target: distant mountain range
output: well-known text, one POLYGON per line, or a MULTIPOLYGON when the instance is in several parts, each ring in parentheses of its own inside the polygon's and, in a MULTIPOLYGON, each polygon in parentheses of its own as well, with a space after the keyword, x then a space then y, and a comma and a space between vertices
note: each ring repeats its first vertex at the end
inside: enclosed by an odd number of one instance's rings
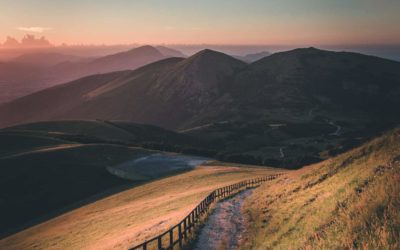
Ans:
POLYGON ((0 62, 0 87, 4 90, 0 95, 0 102, 6 102, 51 86, 83 77, 94 74, 125 70, 132 70, 147 64, 169 57, 184 56, 181 52, 165 47, 160 46, 156 47, 148 46, 142 46, 131 50, 97 58, 83 58, 69 55, 54 53, 35 53, 25 54, 18 57, 11 61, 4 62, 0 62))
MULTIPOLYGON (((204 50, 188 58, 173 58, 163 59, 136 69, 89 76, 26 96, 0 106, 0 127, 28 122, 71 119, 121 120, 155 125, 207 140, 219 153, 218 158, 223 160, 272 165, 288 164, 299 165, 321 159, 364 141, 369 136, 400 122, 400 63, 380 58, 353 53, 323 51, 312 47, 273 54, 250 64, 216 51, 204 50)), ((152 55, 149 60, 164 56, 149 46, 140 49, 152 55)), ((100 60, 106 66, 112 58, 122 56, 117 54, 100 60)))
POLYGON ((10 61, 16 64, 33 65, 43 67, 50 67, 61 63, 68 62, 77 62, 90 59, 82 57, 71 55, 69 55, 57 53, 44 52, 42 53, 29 53, 23 54, 17 57, 10 61))
MULTIPOLYGON (((90 119, 123 120, 154 124, 170 128, 177 128, 190 121, 196 113, 211 104, 220 97, 219 83, 227 77, 233 75, 236 71, 245 67, 245 63, 224 54, 208 50, 204 50, 186 59, 180 58, 165 59, 132 71, 115 72, 103 75, 94 75, 48 89, 16 100, 1 106, 0 110, 7 113, 1 113, 1 126, 29 121, 63 119, 67 118, 80 119, 90 119), (22 113, 18 110, 21 105, 30 107, 22 113)), ((102 57, 89 65, 108 64, 110 57, 102 57)), ((146 52, 153 51, 150 47, 145 47, 146 52)), ((160 54, 155 53, 154 56, 164 57, 160 54)))
MULTIPOLYGON (((280 113, 309 112, 313 109, 351 115, 385 117, 399 114, 400 106, 400 63, 360 54, 332 52, 309 48, 289 51, 275 54, 248 65, 228 55, 210 50, 204 50, 186 59, 174 58, 158 61, 133 71, 116 72, 103 75, 96 75, 84 78, 30 95, 1 106, 1 126, 40 120, 69 119, 117 119, 152 124, 174 129, 187 128, 221 120, 235 120, 250 117, 268 116, 270 110, 285 110, 280 113)), ((82 74, 103 73, 110 70, 134 68, 143 63, 165 58, 156 48, 145 46, 130 51, 96 59, 88 63, 74 64, 75 70, 82 69, 82 74)))

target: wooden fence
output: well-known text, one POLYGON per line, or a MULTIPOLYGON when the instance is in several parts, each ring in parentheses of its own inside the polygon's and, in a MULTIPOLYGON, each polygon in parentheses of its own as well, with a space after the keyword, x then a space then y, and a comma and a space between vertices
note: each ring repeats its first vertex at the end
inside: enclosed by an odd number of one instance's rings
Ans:
POLYGON ((194 227, 199 224, 201 217, 207 213, 211 204, 234 194, 244 189, 251 188, 259 186, 260 183, 273 180, 284 174, 281 173, 258 178, 244 181, 220 188, 213 191, 196 206, 182 221, 165 232, 138 245, 129 249, 134 250, 142 249, 145 250, 149 249, 168 250, 173 250, 175 246, 181 249, 188 236, 194 231, 194 227))

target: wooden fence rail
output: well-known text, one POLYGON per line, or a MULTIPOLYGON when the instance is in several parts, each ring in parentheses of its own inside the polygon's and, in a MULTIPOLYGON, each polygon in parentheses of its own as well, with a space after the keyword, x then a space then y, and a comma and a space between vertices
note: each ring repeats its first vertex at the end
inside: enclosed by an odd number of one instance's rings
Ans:
POLYGON ((273 180, 284 174, 282 173, 276 174, 243 181, 214 190, 197 205, 183 220, 165 232, 138 245, 129 249, 134 250, 144 249, 143 250, 151 249, 166 250, 173 250, 175 246, 181 248, 188 237, 194 230, 194 227, 199 224, 202 216, 208 212, 211 204, 234 194, 244 189, 251 188, 259 186, 260 183, 273 180))

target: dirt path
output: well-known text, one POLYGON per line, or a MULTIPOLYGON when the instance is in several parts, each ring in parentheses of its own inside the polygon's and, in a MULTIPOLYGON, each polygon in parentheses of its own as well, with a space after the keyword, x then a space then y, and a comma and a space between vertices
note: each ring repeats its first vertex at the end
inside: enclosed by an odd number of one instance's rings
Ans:
POLYGON ((241 211, 244 199, 251 194, 252 190, 245 190, 235 196, 217 204, 215 209, 208 219, 206 224, 201 230, 193 249, 198 250, 226 249, 230 250, 237 249, 242 240, 242 236, 245 230, 245 222, 241 211))
POLYGON ((333 132, 329 134, 331 135, 338 136, 341 134, 342 127, 341 126, 336 124, 336 123, 332 121, 328 121, 328 123, 336 128, 337 129, 333 132))
POLYGON ((280 147, 280 157, 283 158, 285 157, 284 150, 283 152, 283 147, 280 147))

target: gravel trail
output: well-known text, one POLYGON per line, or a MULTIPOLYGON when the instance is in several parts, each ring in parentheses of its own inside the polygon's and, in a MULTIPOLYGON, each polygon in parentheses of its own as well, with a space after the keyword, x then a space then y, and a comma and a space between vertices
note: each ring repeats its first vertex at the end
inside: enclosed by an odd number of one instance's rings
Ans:
POLYGON ((214 210, 207 220, 206 225, 201 230, 193 249, 198 250, 211 250, 224 249, 233 250, 238 248, 242 240, 242 236, 246 229, 245 225, 245 221, 242 214, 242 208, 245 198, 251 194, 252 190, 244 190, 235 196, 220 202, 216 206, 214 210))

